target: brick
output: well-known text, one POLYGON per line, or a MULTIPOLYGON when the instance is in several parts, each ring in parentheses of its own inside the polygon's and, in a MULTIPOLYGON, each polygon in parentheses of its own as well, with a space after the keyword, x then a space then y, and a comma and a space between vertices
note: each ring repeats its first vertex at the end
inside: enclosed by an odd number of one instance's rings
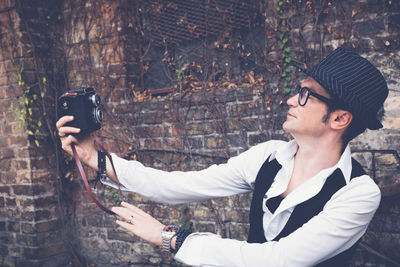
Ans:
POLYGON ((160 137, 162 136, 163 128, 160 126, 139 126, 135 128, 135 133, 137 137, 141 138, 156 137, 160 137))
POLYGON ((400 14, 396 14, 394 15, 389 15, 388 18, 388 29, 389 33, 397 33, 397 35, 400 31, 400 14))
POLYGON ((153 139, 146 139, 145 142, 145 147, 154 149, 155 148, 160 149, 162 147, 161 142, 161 140, 153 139))
POLYGON ((17 145, 20 146, 28 146, 28 139, 26 137, 22 136, 9 136, 8 139, 8 144, 11 146, 17 145))
POLYGON ((17 244, 24 246, 28 246, 33 247, 38 246, 38 243, 37 236, 35 235, 17 234, 16 237, 17 244))
POLYGON ((233 105, 230 105, 228 108, 228 114, 233 117, 244 117, 251 116, 252 114, 252 110, 253 109, 249 108, 249 104, 237 104, 233 105))
POLYGON ((37 223, 21 223, 21 229, 22 233, 30 234, 37 233, 42 233, 46 232, 53 231, 59 228, 60 224, 61 223, 57 220, 51 220, 53 221, 49 221, 37 223))
POLYGON ((226 145, 226 140, 223 138, 219 137, 215 137, 211 136, 213 137, 205 137, 205 147, 208 148, 212 149, 215 148, 224 148, 226 145))
POLYGON ((0 169, 4 170, 8 170, 11 169, 12 164, 13 160, 9 159, 4 159, 0 161, 0 169))
POLYGON ((55 255, 62 253, 67 251, 65 245, 61 243, 57 244, 54 244, 48 247, 35 248, 31 248, 27 247, 23 248, 23 254, 26 259, 41 259, 55 255))
POLYGON ((108 239, 113 240, 118 240, 128 242, 133 242, 134 240, 134 236, 131 234, 127 232, 123 232, 111 230, 110 229, 107 231, 107 235, 108 239))
POLYGON ((10 186, 6 185, 0 185, 0 194, 3 193, 7 193, 5 194, 10 195, 10 186))
POLYGON ((205 135, 213 133, 215 131, 213 123, 209 122, 204 122, 202 123, 191 123, 186 125, 186 132, 189 136, 192 135, 205 135))
POLYGON ((162 122, 162 117, 163 113, 159 112, 149 112, 144 114, 143 115, 143 123, 148 124, 158 124, 162 122))
POLYGON ((370 36, 372 37, 385 31, 385 27, 384 20, 383 18, 376 18, 378 19, 364 21, 360 22, 354 24, 354 34, 356 37, 363 36, 370 36))
POLYGON ((227 137, 227 139, 229 147, 241 147, 246 146, 246 144, 245 142, 247 138, 245 140, 241 135, 237 134, 228 134, 227 137))
POLYGON ((15 185, 13 186, 13 190, 15 195, 22 195, 33 196, 33 189, 31 184, 26 184, 24 185, 15 185))
POLYGON ((5 202, 8 208, 9 207, 16 207, 16 199, 14 198, 7 198, 6 197, 5 202))
POLYGON ((181 148, 181 144, 180 139, 176 138, 164 138, 163 141, 163 148, 166 149, 177 149, 181 148))
POLYGON ((19 232, 20 230, 20 223, 15 221, 8 221, 7 226, 8 231, 13 232, 19 232))
POLYGON ((0 255, 3 256, 7 256, 9 252, 8 249, 8 247, 2 244, 0 244, 0 255))

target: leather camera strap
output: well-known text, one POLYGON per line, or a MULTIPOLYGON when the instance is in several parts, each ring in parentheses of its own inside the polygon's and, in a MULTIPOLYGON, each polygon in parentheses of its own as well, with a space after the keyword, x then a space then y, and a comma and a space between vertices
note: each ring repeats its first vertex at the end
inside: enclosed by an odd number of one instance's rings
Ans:
MULTIPOLYGON (((86 173, 83 167, 78 155, 74 144, 72 143, 71 145, 73 153, 74 158, 85 186, 88 193, 91 198, 96 205, 101 209, 107 213, 111 214, 115 214, 111 210, 103 206, 96 198, 90 188, 86 173)), ((104 147, 98 136, 94 134, 94 138, 97 145, 104 151, 106 155, 109 159, 116 178, 119 181, 113 162, 111 155, 108 152, 104 147)), ((121 200, 124 201, 124 200, 121 189, 120 190, 121 185, 118 181, 118 188, 121 200)))

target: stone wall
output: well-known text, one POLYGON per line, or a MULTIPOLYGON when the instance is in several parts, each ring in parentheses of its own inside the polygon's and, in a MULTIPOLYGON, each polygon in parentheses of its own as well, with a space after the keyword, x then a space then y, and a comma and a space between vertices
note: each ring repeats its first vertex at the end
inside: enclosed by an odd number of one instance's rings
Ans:
MULTIPOLYGON (((172 259, 162 258, 157 247, 147 244, 116 226, 114 217, 104 213, 96 207, 86 193, 69 157, 65 157, 66 161, 56 159, 59 149, 49 133, 54 130, 55 100, 57 95, 69 88, 92 86, 101 96, 104 104, 105 122, 100 134, 109 150, 129 159, 137 158, 146 165, 166 170, 196 170, 220 163, 258 143, 272 139, 289 140, 289 136, 282 131, 281 125, 285 118, 287 96, 282 91, 281 74, 270 61, 265 63, 269 73, 267 79, 254 81, 250 79, 209 83, 191 90, 181 91, 176 88, 166 96, 156 97, 136 91, 140 73, 135 1, 64 1, 4 1, 0 4, 1 34, 0 71, 0 246, 1 266, 91 266, 164 266, 177 265, 172 259), (54 112, 49 116, 50 126, 39 136, 29 135, 24 127, 18 128, 19 118, 13 114, 24 94, 17 66, 22 66, 23 82, 30 85, 41 84, 36 90, 46 90, 46 109, 54 112), (46 87, 42 79, 45 75, 50 85, 46 87), (67 167, 63 172, 56 163, 67 167), (38 137, 41 145, 37 148, 35 142, 38 137)), ((286 1, 286 15, 290 24, 289 41, 293 58, 310 66, 339 44, 351 47, 371 60, 383 73, 389 84, 390 94, 385 104, 386 116, 381 131, 368 131, 351 142, 353 156, 358 159, 382 189, 385 196, 354 260, 354 266, 392 266, 394 261, 399 262, 399 196, 389 190, 390 185, 399 184, 400 116, 400 75, 399 28, 400 8, 397 1, 365 1, 343 1, 318 8, 318 1, 286 1)), ((165 223, 174 223, 191 228, 195 231, 206 231, 241 240, 246 240, 251 195, 243 195, 178 206, 161 205, 144 199, 135 194, 124 193, 125 200, 141 207, 165 223)), ((267 58, 276 58, 279 53, 278 1, 267 1, 267 58)), ((118 192, 98 185, 94 194, 110 208, 118 199, 118 192)), ((301 79, 301 74, 291 72, 292 80, 301 79)), ((182 50, 190 50, 188 45, 182 43, 182 50)))

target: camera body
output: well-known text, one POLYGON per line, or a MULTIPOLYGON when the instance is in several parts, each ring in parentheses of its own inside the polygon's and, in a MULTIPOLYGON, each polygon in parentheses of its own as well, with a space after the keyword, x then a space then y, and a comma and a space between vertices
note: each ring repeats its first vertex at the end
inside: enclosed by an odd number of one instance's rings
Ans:
POLYGON ((74 136, 82 136, 92 132, 100 129, 103 118, 103 114, 100 107, 101 103, 100 97, 96 94, 93 88, 81 88, 77 89, 71 90, 63 94, 59 99, 59 107, 60 117, 68 115, 69 116, 74 116, 74 120, 64 125, 81 129, 80 134, 74 136))

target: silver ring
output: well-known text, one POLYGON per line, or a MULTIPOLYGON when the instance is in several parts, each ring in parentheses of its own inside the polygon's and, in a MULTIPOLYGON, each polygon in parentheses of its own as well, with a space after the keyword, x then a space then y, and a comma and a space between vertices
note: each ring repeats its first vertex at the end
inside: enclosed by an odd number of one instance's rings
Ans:
POLYGON ((131 222, 134 218, 134 216, 130 216, 127 221, 128 223, 132 223, 131 222))

